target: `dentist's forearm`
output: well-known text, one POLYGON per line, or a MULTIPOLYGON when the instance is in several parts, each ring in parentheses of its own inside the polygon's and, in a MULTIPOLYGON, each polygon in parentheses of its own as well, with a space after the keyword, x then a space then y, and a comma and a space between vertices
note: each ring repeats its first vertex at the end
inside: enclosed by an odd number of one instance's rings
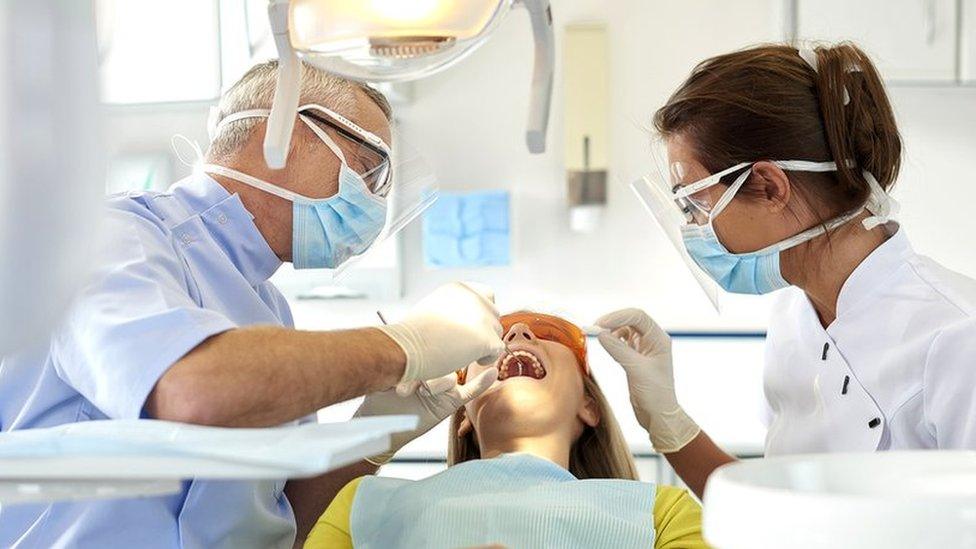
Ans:
POLYGON ((737 460, 716 445, 705 432, 701 431, 693 440, 676 452, 663 454, 677 474, 696 495, 700 500, 703 496, 703 492, 708 478, 718 467, 737 460))
POLYGON ((328 332, 307 332, 275 327, 248 327, 229 331, 209 338, 173 365, 158 382, 147 400, 146 410, 153 418, 207 425, 235 427, 254 427, 278 425, 313 413, 326 406, 373 392, 388 389, 397 383, 403 374, 406 358, 399 346, 382 332, 373 328, 328 332))

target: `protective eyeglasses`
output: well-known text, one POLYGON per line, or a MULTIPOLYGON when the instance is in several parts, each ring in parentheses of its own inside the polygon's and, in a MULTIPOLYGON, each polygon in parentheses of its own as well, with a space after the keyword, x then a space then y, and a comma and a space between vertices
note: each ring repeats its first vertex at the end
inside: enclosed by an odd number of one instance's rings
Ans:
MULTIPOLYGON (((384 198, 390 193, 394 179, 391 159, 392 155, 390 146, 379 137, 358 125, 342 115, 326 107, 316 104, 306 104, 298 107, 298 117, 305 119, 307 124, 314 125, 311 119, 332 129, 353 144, 356 159, 361 165, 357 171, 364 180, 371 193, 384 198)), ((248 118, 267 118, 270 114, 270 109, 254 109, 237 112, 218 120, 219 109, 212 107, 208 124, 208 131, 212 140, 217 136, 221 128, 231 123, 248 118)))
POLYGON ((348 120, 340 115, 334 118, 321 115, 310 108, 299 112, 301 116, 305 116, 332 129, 355 147, 355 157, 360 163, 358 171, 372 193, 379 196, 387 196, 392 185, 391 153, 389 147, 381 139, 348 120))
POLYGON ((535 336, 540 339, 561 344, 569 348, 574 354, 581 372, 585 376, 590 375, 587 358, 586 333, 577 326, 557 316, 531 312, 516 312, 501 317, 501 323, 505 334, 516 324, 525 324, 535 336))
MULTIPOLYGON (((669 182, 671 193, 678 208, 684 216, 687 224, 707 225, 710 216, 713 211, 722 209, 725 205, 719 205, 726 200, 724 196, 717 201, 712 201, 712 194, 707 190, 721 183, 725 177, 743 170, 752 164, 747 162, 738 164, 694 182, 686 182, 687 171, 681 162, 674 162, 670 167, 671 178, 669 182)), ((737 181, 739 185, 743 182, 737 181)))

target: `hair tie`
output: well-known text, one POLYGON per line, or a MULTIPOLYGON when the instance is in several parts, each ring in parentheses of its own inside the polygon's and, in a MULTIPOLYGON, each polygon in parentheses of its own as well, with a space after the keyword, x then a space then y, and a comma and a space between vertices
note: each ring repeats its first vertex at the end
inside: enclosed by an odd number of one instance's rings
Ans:
MULTIPOLYGON (((798 54, 814 71, 814 72, 819 74, 818 63, 818 58, 816 52, 810 48, 804 47, 797 49, 798 54)), ((850 103, 850 97, 846 85, 843 88, 843 105, 846 106, 850 103)), ((844 72, 851 72, 854 70, 860 70, 855 67, 848 67, 844 72)))
POLYGON ((816 53, 813 49, 804 47, 797 50, 799 56, 813 69, 815 73, 818 73, 818 59, 816 53))

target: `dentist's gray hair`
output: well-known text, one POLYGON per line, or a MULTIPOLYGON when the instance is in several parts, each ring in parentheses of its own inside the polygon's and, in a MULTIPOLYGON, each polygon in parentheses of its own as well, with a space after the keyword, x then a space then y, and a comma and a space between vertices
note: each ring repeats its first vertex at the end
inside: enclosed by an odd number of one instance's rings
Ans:
MULTIPOLYGON (((337 76, 302 62, 301 90, 299 104, 316 103, 340 113, 354 121, 358 119, 357 90, 362 92, 380 108, 388 120, 392 120, 392 109, 386 97, 379 91, 367 85, 337 76)), ((278 71, 277 59, 254 65, 222 96, 210 120, 214 124, 231 114, 252 109, 270 109, 273 101, 278 71)), ((210 162, 235 154, 243 148, 255 127, 263 121, 259 118, 246 118, 222 125, 214 135, 206 156, 210 162)))

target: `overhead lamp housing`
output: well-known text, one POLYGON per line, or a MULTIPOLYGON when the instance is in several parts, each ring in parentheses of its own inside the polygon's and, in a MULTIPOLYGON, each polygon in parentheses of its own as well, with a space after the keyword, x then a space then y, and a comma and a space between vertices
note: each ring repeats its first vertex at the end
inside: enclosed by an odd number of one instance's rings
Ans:
POLYGON ((547 0, 270 0, 269 13, 279 55, 279 74, 274 104, 265 141, 265 157, 270 168, 284 167, 300 91, 300 59, 312 65, 347 78, 370 82, 393 82, 415 80, 443 70, 467 56, 486 40, 514 5, 522 4, 529 12, 535 39, 535 55, 526 138, 529 150, 534 153, 544 153, 553 82, 554 52, 551 11, 547 0))

